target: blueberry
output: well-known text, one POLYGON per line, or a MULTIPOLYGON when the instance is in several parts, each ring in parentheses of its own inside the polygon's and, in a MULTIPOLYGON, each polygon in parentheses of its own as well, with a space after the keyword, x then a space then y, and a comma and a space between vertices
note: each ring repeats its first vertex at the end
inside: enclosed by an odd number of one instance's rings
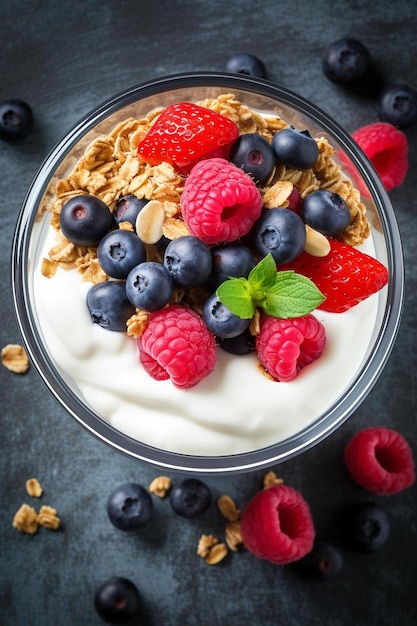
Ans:
POLYGON ((251 319, 243 319, 234 314, 220 301, 215 292, 205 301, 203 309, 203 319, 208 329, 215 335, 223 339, 235 337, 239 335, 247 329, 251 319))
POLYGON ((126 291, 124 283, 111 280, 96 284, 89 289, 86 300, 92 321, 102 327, 108 330, 121 332, 126 331, 126 322, 135 313, 135 307, 131 304, 126 295, 126 291))
POLYGON ((300 255, 304 248, 306 240, 306 235, 305 226, 301 218, 294 212, 289 209, 281 208, 266 210, 257 222, 253 231, 253 243, 258 252, 263 256, 271 253, 276 263, 289 263, 300 255))
POLYGON ((219 340, 219 346, 226 352, 232 354, 241 356, 249 353, 255 351, 256 347, 256 339, 250 332, 248 328, 244 332, 234 337, 228 338, 224 338, 219 340))
POLYGON ((311 168, 317 160, 319 153, 317 143, 307 130, 300 131, 292 127, 281 130, 274 135, 271 145, 276 156, 279 161, 289 167, 302 170, 311 168))
POLYGON ((309 576, 322 580, 330 578, 338 574, 342 568, 344 563, 343 556, 339 548, 329 541, 325 539, 317 539, 314 543, 312 551, 305 557, 301 560, 300 564, 304 572, 309 576))
POLYGON ((390 523, 387 515, 381 507, 371 502, 359 502, 351 507, 344 513, 343 526, 345 538, 352 547, 358 551, 366 553, 370 553, 376 551, 385 543, 389 536, 390 532, 390 523))
POLYGON ((353 83, 364 77, 371 65, 371 58, 368 50, 362 43, 353 38, 344 38, 331 43, 325 50, 322 59, 322 70, 325 76, 331 81, 337 83, 353 83))
POLYGON ((94 597, 94 606, 99 616, 105 621, 112 624, 124 624, 135 618, 139 618, 142 607, 142 603, 139 591, 135 584, 130 580, 124 577, 114 576, 100 585, 95 592, 94 597))
POLYGON ((131 195, 122 196, 117 202, 113 213, 116 223, 129 222, 135 228, 137 216, 144 206, 148 203, 148 199, 138 199, 135 195, 131 195))
POLYGON ((106 204, 98 198, 88 194, 84 194, 72 198, 65 203, 62 208, 60 218, 60 227, 65 237, 70 241, 76 245, 86 247, 93 247, 97 246, 101 239, 110 229, 114 223, 113 215, 106 204))
POLYGON ((125 279, 131 270, 137 265, 146 261, 146 250, 145 246, 135 233, 130 231, 117 229, 105 235, 101 240, 98 247, 97 254, 98 262, 105 273, 114 278, 125 279))
POLYGON ((301 211, 304 222, 314 229, 327 236, 334 237, 343 232, 349 225, 351 220, 349 208, 345 201, 339 194, 326 190, 318 190, 305 197, 302 203, 301 211))
POLYGON ((413 89, 410 86, 403 84, 388 86, 381 95, 379 103, 378 116, 381 121, 386 122, 398 127, 402 127, 407 126, 417 119, 417 91, 413 89))
POLYGON ((212 269, 212 259, 210 250, 205 243, 196 237, 190 235, 180 237, 173 240, 168 244, 164 254, 164 265, 177 285, 187 288, 191 288, 202 285, 207 281, 212 269))
POLYGON ((252 251, 246 246, 240 243, 228 243, 218 245, 211 248, 212 264, 212 270, 208 280, 208 286, 212 291, 216 290, 219 285, 232 276, 236 278, 242 277, 246 278, 255 265, 256 261, 252 251))
POLYGON ((114 488, 109 497, 107 503, 107 510, 108 516, 112 524, 119 529, 125 531, 133 531, 139 529, 150 519, 153 511, 153 503, 150 494, 143 486, 133 483, 123 483, 114 488))
POLYGON ((143 309, 149 312, 153 312, 162 309, 168 303, 172 296, 174 288, 174 282, 170 274, 163 264, 150 261, 141 263, 132 269, 129 273, 126 280, 126 294, 129 300, 135 307, 143 309))
POLYGON ((27 103, 20 99, 14 98, 0 102, 0 139, 10 142, 16 142, 21 140, 28 136, 32 130, 34 121, 32 109, 27 103))
POLYGON ((170 492, 170 503, 172 508, 177 515, 189 519, 197 517, 205 512, 210 506, 212 499, 211 492, 207 485, 199 479, 193 478, 188 478, 174 485, 170 492))
POLYGON ((257 57, 249 53, 238 53, 231 56, 227 61, 225 65, 225 71, 234 73, 238 73, 261 78, 266 78, 266 69, 264 63, 257 57))
POLYGON ((256 183, 263 184, 269 179, 275 167, 275 154, 271 146, 265 138, 255 133, 248 133, 239 136, 232 145, 230 150, 229 159, 234 164, 252 177, 256 183))

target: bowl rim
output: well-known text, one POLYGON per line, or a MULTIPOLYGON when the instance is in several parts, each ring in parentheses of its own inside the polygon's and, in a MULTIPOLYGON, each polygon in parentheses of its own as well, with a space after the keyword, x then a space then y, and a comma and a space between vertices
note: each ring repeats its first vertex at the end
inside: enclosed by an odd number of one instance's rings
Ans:
POLYGON ((140 83, 103 102, 80 120, 53 148, 41 165, 31 183, 19 213, 12 243, 12 289, 15 312, 25 348, 40 377, 58 401, 82 427, 104 443, 133 458, 160 469, 205 475, 239 473, 267 468, 289 459, 319 443, 346 421, 365 399, 379 378, 391 353, 400 325, 404 296, 404 267, 400 234, 394 211, 386 191, 373 166, 349 134, 327 113, 295 92, 264 79, 223 72, 200 71, 175 74, 140 83), (332 135, 336 135, 341 146, 348 154, 368 186, 377 207, 385 237, 391 279, 387 287, 387 303, 373 352, 362 366, 361 373, 352 382, 346 394, 333 406, 332 410, 298 433, 278 443, 253 451, 221 456, 190 455, 162 450, 136 440, 117 430, 98 416, 81 401, 65 382, 44 350, 30 307, 27 260, 33 224, 41 201, 56 168, 80 139, 99 122, 138 99, 174 90, 194 87, 214 87, 240 90, 282 101, 309 117, 332 135))

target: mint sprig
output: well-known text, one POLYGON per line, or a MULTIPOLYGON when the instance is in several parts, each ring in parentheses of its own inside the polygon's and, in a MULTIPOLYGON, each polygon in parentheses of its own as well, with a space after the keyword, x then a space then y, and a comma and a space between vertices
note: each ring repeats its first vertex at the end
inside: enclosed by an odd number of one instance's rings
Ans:
POLYGON ((300 317, 310 313, 326 299, 313 282, 306 277, 291 270, 277 271, 274 259, 271 254, 267 254, 252 270, 247 278, 230 278, 219 286, 216 293, 220 301, 234 314, 243 319, 248 319, 252 318, 257 308, 261 309, 267 314, 271 316, 284 319, 294 317, 300 317))

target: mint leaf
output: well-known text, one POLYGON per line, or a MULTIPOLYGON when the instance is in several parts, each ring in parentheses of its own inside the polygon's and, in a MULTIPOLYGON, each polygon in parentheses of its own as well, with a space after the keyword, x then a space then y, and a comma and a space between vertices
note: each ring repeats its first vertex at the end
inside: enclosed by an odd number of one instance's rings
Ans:
POLYGON ((265 295, 265 299, 262 305, 263 310, 269 315, 283 319, 293 317, 300 317, 312 312, 315 309, 323 302, 325 298, 311 280, 304 276, 293 271, 281 271, 276 273, 276 279, 273 286, 269 288, 265 295))
POLYGON ((255 312, 255 306, 252 298, 250 284, 244 277, 240 278, 231 278, 221 284, 218 288, 216 293, 220 301, 234 314, 243 319, 248 319, 252 318, 255 312))
POLYGON ((306 277, 291 270, 287 271, 277 271, 272 255, 268 253, 252 270, 247 278, 230 278, 219 286, 216 293, 220 301, 234 314, 243 319, 253 318, 256 308, 260 308, 267 314, 271 316, 284 319, 292 317, 301 317, 311 312, 321 304, 325 298, 312 281, 306 277))

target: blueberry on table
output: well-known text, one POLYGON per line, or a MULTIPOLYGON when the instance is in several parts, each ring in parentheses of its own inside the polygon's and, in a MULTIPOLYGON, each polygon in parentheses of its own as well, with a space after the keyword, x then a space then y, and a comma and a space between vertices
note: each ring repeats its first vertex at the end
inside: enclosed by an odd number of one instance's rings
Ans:
POLYGON ((389 519, 386 513, 381 507, 374 503, 370 502, 359 502, 351 507, 345 512, 343 521, 344 533, 347 542, 355 549, 360 552, 369 553, 373 552, 381 548, 388 538, 390 534, 390 524, 389 519))
POLYGON ((165 250, 164 257, 164 265, 177 285, 186 288, 191 288, 203 285, 207 280, 210 275, 212 268, 212 258, 209 247, 202 241, 195 236, 188 235, 175 238, 170 242, 165 250))
POLYGON ((144 244, 135 233, 130 231, 117 229, 106 234, 100 241, 97 251, 98 262, 105 273, 114 278, 121 279, 125 279, 131 270, 137 265, 146 260, 146 249, 144 244))
POLYGON ((267 256, 270 252, 276 263, 280 264, 289 263, 295 259, 300 255, 304 248, 306 240, 306 232, 303 220, 293 210, 282 208, 278 208, 265 211, 255 225, 253 232, 253 244, 256 249, 262 256, 267 256))
POLYGON ((325 580, 331 578, 339 573, 343 566, 344 562, 343 556, 341 550, 330 541, 325 539, 317 539, 314 543, 312 551, 300 561, 300 565, 307 576, 321 580, 325 580))
POLYGON ((231 147, 229 155, 229 160, 253 178, 256 183, 263 184, 269 179, 275 167, 275 155, 271 146, 267 140, 259 134, 253 133, 248 133, 239 136, 231 147))
POLYGON ((231 277, 237 278, 242 277, 246 278, 254 267, 256 263, 255 258, 250 248, 240 243, 232 242, 234 243, 219 244, 211 248, 212 264, 212 269, 208 281, 208 286, 213 292, 222 283, 231 277))
POLYGON ((174 289, 174 283, 171 275, 164 265, 157 262, 149 261, 145 261, 132 269, 129 273, 126 280, 126 294, 128 299, 136 308, 140 308, 148 312, 158 311, 166 306, 170 300, 174 289))
POLYGON ((361 42, 353 38, 344 38, 331 43, 325 50, 322 59, 322 70, 325 76, 331 81, 335 83, 353 83, 364 77, 371 65, 371 58, 368 50, 361 42))
POLYGON ((142 607, 142 603, 139 591, 135 584, 130 580, 124 577, 114 576, 102 583, 95 592, 94 597, 94 606, 99 616, 105 621, 112 624, 124 624, 134 619, 140 617, 142 607))
POLYGON ((266 78, 267 72, 264 63, 259 58, 252 54, 243 52, 232 55, 227 61, 225 65, 225 71, 233 73, 237 73, 262 78, 266 78))
POLYGON ((197 517, 205 512, 210 506, 212 499, 211 492, 207 485, 199 479, 193 478, 188 478, 174 485, 170 492, 170 503, 172 508, 177 515, 189 519, 197 517))
POLYGON ((134 228, 135 226, 137 217, 139 213, 144 207, 148 203, 148 199, 140 199, 131 193, 118 199, 113 213, 116 223, 119 224, 122 222, 129 222, 134 228))
POLYGON ((107 510, 108 516, 112 524, 119 529, 125 531, 133 531, 142 527, 151 517, 153 510, 153 503, 149 492, 141 485, 134 483, 123 483, 114 488, 109 497, 107 503, 107 510))
POLYGON ((304 222, 314 229, 329 237, 335 237, 341 233, 349 226, 351 218, 349 208, 345 201, 339 194, 326 190, 318 190, 306 196, 303 201, 301 207, 301 212, 304 222))
POLYGON ((107 205, 97 197, 89 194, 84 194, 72 198, 63 205, 60 216, 60 226, 63 234, 69 241, 76 245, 84 247, 93 247, 97 246, 102 238, 110 229, 114 223, 113 215, 107 205))
POLYGON ((124 283, 110 280, 93 285, 87 293, 86 303, 91 317, 92 322, 97 324, 103 328, 111 331, 122 332, 126 331, 126 322, 135 312, 135 308, 128 299, 126 295, 126 291, 124 283))
POLYGON ((381 121, 389 123, 397 127, 402 127, 407 126, 414 122, 417 118, 417 91, 409 86, 404 84, 392 85, 386 88, 381 95, 378 110, 378 116, 381 121))
POLYGON ((15 98, 0 102, 0 139, 10 142, 16 142, 21 140, 28 136, 32 130, 34 121, 32 109, 25 101, 15 98))
POLYGON ((307 130, 300 131, 292 127, 277 132, 274 136, 271 144, 276 157, 280 162, 289 167, 302 170, 310 168, 315 164, 319 155, 317 143, 307 130))

